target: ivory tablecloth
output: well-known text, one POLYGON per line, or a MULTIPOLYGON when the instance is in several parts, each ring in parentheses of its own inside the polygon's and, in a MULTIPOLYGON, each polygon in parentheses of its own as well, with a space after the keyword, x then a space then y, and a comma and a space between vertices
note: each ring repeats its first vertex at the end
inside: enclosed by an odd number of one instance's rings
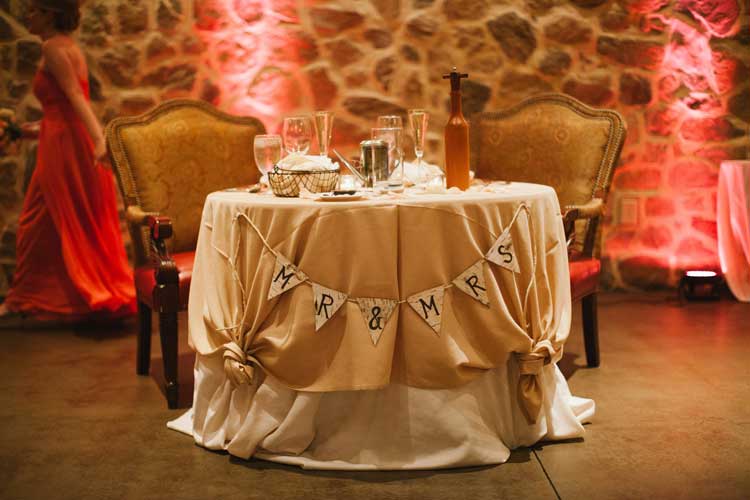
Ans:
POLYGON ((505 462, 511 448, 542 440, 578 437, 584 432, 580 422, 593 414, 593 401, 572 397, 556 365, 570 328, 571 303, 565 242, 556 193, 547 186, 518 183, 451 195, 411 195, 347 202, 326 202, 230 192, 213 193, 206 199, 193 273, 189 309, 190 344, 197 352, 193 409, 169 426, 191 434, 198 444, 246 458, 252 455, 314 468, 361 469, 435 468, 505 462), (267 301, 277 254, 295 264, 309 280, 352 296, 404 299, 417 292, 448 284, 487 253, 508 226, 519 265, 517 273, 489 262, 482 263, 490 306, 483 305, 454 286, 445 290, 440 333, 436 333, 405 301, 398 305, 375 346, 356 302, 348 301, 319 331, 315 330, 312 288, 307 282, 267 301), (251 382, 237 385, 237 352, 246 354, 251 382))
POLYGON ((723 273, 732 292, 737 299, 744 302, 750 302, 750 161, 724 161, 721 165, 719 177, 719 184, 717 200, 717 220, 719 255, 723 273))

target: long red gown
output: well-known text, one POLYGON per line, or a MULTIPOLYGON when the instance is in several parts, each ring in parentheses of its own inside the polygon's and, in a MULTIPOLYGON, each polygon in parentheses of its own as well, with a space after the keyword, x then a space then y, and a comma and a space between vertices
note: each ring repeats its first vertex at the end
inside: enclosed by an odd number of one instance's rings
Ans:
MULTIPOLYGON (((114 183, 112 173, 95 161, 93 143, 84 125, 54 78, 42 69, 35 76, 32 89, 44 108, 38 145, 37 163, 26 194, 17 232, 17 266, 11 289, 6 299, 7 309, 38 314, 53 313, 84 317, 92 313, 116 316, 134 313, 135 309, 135 295, 132 272, 127 261, 119 226, 114 183)), ((88 81, 79 82, 88 100, 88 81)))

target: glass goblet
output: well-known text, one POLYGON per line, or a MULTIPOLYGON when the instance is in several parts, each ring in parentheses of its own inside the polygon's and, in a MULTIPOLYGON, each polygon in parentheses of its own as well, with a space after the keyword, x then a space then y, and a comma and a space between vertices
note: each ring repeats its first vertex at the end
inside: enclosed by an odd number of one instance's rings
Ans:
POLYGON ((256 165, 262 176, 273 170, 274 166, 280 161, 281 157, 282 142, 280 135, 265 134, 255 136, 253 145, 254 151, 254 156, 256 165))
POLYGON ((309 116, 293 116, 284 118, 282 131, 284 147, 288 154, 295 153, 306 154, 309 150, 312 139, 312 125, 309 116))
POLYGON ((403 128, 403 122, 401 116, 395 115, 382 115, 377 117, 377 128, 403 128))

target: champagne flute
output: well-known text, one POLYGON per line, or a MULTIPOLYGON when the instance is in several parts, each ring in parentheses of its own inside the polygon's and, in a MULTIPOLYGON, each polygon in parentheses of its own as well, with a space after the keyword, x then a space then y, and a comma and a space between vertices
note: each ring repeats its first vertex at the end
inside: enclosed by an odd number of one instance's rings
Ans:
POLYGON ((284 147, 288 154, 296 153, 305 154, 308 152, 312 139, 312 127, 310 118, 307 116, 294 116, 284 118, 282 131, 283 137, 284 147))
POLYGON ((427 111, 423 109, 410 109, 408 112, 409 120, 414 138, 414 148, 417 159, 417 174, 420 182, 428 181, 426 173, 422 171, 421 161, 424 151, 425 134, 427 129, 429 115, 427 111))
POLYGON ((319 152, 320 156, 328 156, 328 150, 331 138, 334 116, 332 112, 328 111, 317 111, 314 113, 316 134, 319 146, 319 152))
POLYGON ((255 136, 253 145, 254 149, 254 156, 256 165, 262 176, 272 171, 275 165, 280 161, 282 145, 281 137, 279 135, 267 134, 260 134, 255 136))

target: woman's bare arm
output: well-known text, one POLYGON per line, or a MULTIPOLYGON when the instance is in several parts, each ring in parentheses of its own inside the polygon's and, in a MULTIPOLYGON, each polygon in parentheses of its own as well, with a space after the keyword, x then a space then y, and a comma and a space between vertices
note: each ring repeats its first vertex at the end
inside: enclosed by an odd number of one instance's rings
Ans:
POLYGON ((106 155, 106 147, 101 126, 83 92, 77 75, 70 59, 62 48, 52 43, 46 42, 42 49, 46 67, 55 78, 89 133, 94 144, 94 150, 97 161, 106 155))

